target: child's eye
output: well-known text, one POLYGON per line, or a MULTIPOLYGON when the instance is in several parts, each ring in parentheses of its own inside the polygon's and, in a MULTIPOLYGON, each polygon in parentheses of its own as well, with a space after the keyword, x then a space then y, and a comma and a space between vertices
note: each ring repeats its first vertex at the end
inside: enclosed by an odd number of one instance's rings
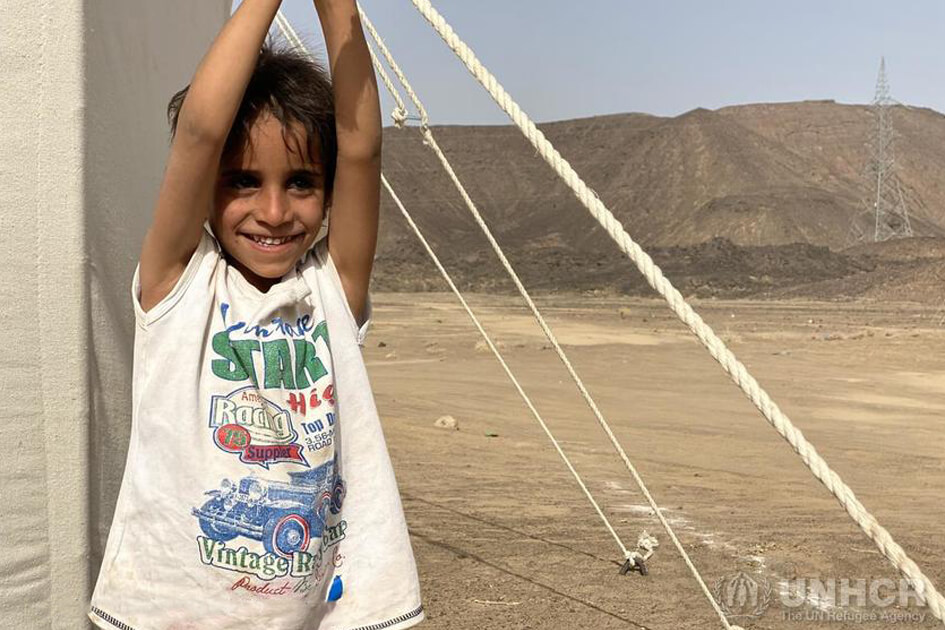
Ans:
POLYGON ((315 177, 308 175, 297 175, 290 178, 288 184, 290 187, 304 190, 308 190, 314 188, 316 184, 315 177))
POLYGON ((258 187, 258 182, 256 178, 250 175, 244 174, 233 175, 229 180, 229 186, 236 189, 253 188, 258 187))

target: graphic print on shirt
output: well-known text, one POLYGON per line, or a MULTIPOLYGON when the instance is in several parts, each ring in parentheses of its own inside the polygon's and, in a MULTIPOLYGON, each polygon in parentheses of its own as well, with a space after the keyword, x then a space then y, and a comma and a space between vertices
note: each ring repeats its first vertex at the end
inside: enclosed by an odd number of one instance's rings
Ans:
POLYGON ((330 518, 339 514, 344 500, 345 488, 343 480, 335 474, 335 459, 318 467, 302 472, 290 472, 290 482, 271 481, 251 476, 243 477, 237 484, 224 479, 220 489, 207 492, 211 496, 201 507, 192 509, 204 535, 197 538, 201 561, 205 564, 252 575, 267 581, 279 577, 309 577, 319 570, 324 552, 345 538, 346 521, 330 518), (238 548, 226 546, 229 541, 242 537, 262 543, 263 553, 253 551, 245 545, 238 548), (321 540, 314 552, 309 547, 314 540, 321 540), (331 519, 338 521, 330 526, 331 519))
POLYGON ((255 386, 251 385, 236 390, 226 395, 214 395, 211 400, 209 425, 213 432, 214 443, 223 451, 240 455, 239 459, 244 463, 259 465, 267 470, 272 463, 292 462, 308 465, 300 445, 297 441, 299 436, 293 425, 289 411, 261 395, 255 386))
POLYGON ((335 405, 327 322, 315 324, 311 315, 300 316, 293 325, 276 317, 266 326, 239 321, 227 326, 228 303, 220 306, 224 328, 212 336, 211 373, 233 390, 211 396, 208 421, 209 437, 224 457, 235 457, 246 466, 248 474, 237 481, 222 479, 219 488, 207 491, 205 503, 192 509, 202 534, 197 536, 198 553, 203 564, 252 576, 266 583, 254 584, 248 576, 240 579, 232 586, 267 595, 304 592, 321 583, 327 571, 344 561, 336 546, 344 538, 347 523, 339 516, 346 492, 334 446, 335 405), (260 478, 258 470, 283 473, 276 479, 260 478), (277 587, 271 582, 278 578, 300 578, 293 583, 287 580, 277 587))
POLYGON ((328 331, 325 320, 315 326, 311 315, 303 315, 292 324, 275 317, 268 326, 252 325, 242 321, 226 326, 229 304, 223 303, 221 312, 224 328, 212 336, 212 348, 215 355, 210 364, 213 375, 222 380, 242 384, 238 389, 211 398, 209 427, 213 432, 215 444, 223 450, 238 455, 241 461, 268 469, 270 463, 289 462, 308 465, 288 408, 310 421, 301 423, 309 449, 316 450, 330 445, 335 416, 328 331), (287 398, 282 405, 266 396, 263 391, 287 398))

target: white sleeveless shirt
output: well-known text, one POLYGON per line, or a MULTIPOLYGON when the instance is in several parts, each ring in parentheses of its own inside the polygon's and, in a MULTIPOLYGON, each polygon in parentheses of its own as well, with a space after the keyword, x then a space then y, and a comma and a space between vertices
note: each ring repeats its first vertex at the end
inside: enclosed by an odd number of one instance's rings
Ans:
POLYGON ((359 330, 323 240, 266 294, 256 289, 226 259, 208 230, 172 292, 145 314, 140 305, 137 269, 132 289, 137 324, 134 353, 132 430, 123 481, 89 615, 98 628, 125 630, 310 630, 392 630, 410 627, 423 619, 416 569, 397 488, 360 350, 368 323, 359 330))

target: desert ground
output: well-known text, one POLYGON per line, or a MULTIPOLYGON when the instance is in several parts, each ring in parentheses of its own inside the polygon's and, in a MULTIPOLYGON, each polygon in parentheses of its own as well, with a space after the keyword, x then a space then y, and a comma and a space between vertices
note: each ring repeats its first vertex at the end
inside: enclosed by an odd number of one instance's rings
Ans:
MULTIPOLYGON (((402 495, 420 574, 429 630, 497 628, 718 628, 722 625, 528 312, 515 297, 474 295, 469 299, 628 547, 645 528, 662 543, 648 563, 649 575, 619 575, 621 553, 578 487, 456 301, 444 293, 383 293, 374 295, 375 317, 365 354, 402 495), (444 414, 457 418, 458 431, 433 426, 444 414)), ((933 627, 941 625, 921 606, 834 606, 811 595, 791 609, 778 596, 784 579, 899 579, 894 569, 696 340, 658 299, 553 295, 539 300, 549 322, 711 590, 739 571, 771 589, 769 604, 757 617, 731 617, 730 622, 756 629, 933 627)), ((939 307, 906 303, 701 300, 693 304, 860 499, 937 585, 945 586, 945 539, 941 538, 945 495, 945 329, 939 307)))

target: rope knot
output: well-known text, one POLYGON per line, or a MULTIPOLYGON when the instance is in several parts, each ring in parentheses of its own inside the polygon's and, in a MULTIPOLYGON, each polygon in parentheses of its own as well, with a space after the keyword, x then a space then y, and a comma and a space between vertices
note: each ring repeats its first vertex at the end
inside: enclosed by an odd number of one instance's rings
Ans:
POLYGON ((395 127, 399 129, 404 129, 405 125, 408 118, 408 113, 405 108, 398 106, 392 111, 391 116, 393 120, 395 127))
POLYGON ((643 530, 638 539, 637 544, 639 549, 643 550, 643 553, 637 555, 641 555, 643 560, 647 560, 652 556, 659 544, 658 540, 653 536, 649 534, 647 530, 643 530))
POLYGON ((637 542, 638 548, 643 551, 627 551, 625 555, 625 561, 620 570, 620 575, 625 575, 633 571, 638 571, 644 576, 648 574, 648 569, 645 562, 652 556, 659 543, 657 539, 649 534, 646 530, 643 530, 637 542))

